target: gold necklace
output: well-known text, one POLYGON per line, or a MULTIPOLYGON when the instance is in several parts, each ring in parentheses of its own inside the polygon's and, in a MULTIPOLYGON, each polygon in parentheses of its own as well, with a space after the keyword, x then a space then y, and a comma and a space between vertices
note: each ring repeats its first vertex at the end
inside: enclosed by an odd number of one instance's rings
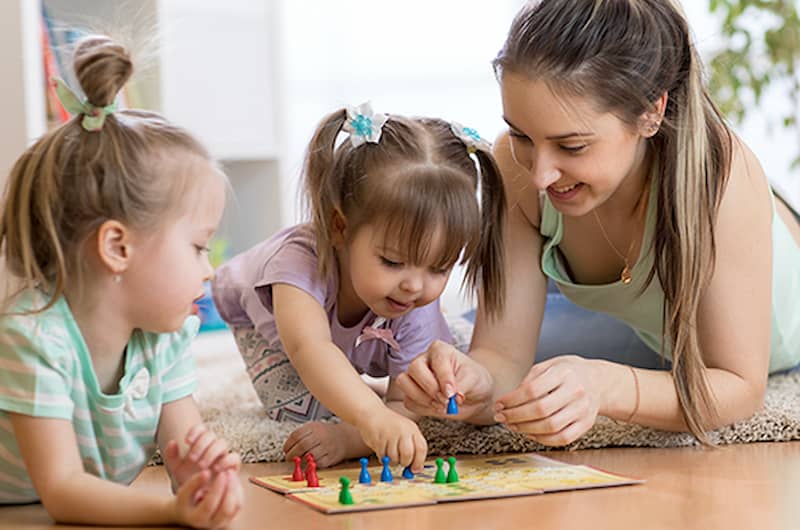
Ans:
MULTIPOLYGON (((614 253, 622 259, 624 266, 621 272, 620 281, 625 285, 632 283, 632 274, 630 264, 628 258, 637 240, 635 236, 633 237, 630 245, 625 255, 619 252, 608 236, 600 219, 595 207, 595 209, 592 210, 602 234, 614 253)), ((636 209, 635 218, 637 221, 640 216, 640 212, 647 200, 649 189, 646 187, 644 192, 636 209)))

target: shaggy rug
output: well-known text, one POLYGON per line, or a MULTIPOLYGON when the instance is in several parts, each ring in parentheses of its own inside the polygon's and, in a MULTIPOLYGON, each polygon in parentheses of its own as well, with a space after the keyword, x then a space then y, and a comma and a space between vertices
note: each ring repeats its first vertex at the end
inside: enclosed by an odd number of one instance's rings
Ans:
MULTIPOLYGON (((199 389, 195 396, 207 424, 220 436, 226 439, 234 450, 239 452, 244 462, 283 461, 283 442, 298 425, 291 423, 278 423, 267 418, 261 407, 231 336, 226 333, 218 333, 212 339, 202 338, 203 346, 197 350, 199 389)), ((718 444, 800 440, 800 371, 788 374, 772 376, 769 381, 763 408, 751 418, 712 432, 711 439, 718 444)), ((470 454, 488 454, 553 450, 500 426, 475 426, 458 422, 428 418, 421 421, 420 426, 428 442, 431 455, 470 454)), ((620 423, 601 417, 593 428, 579 440, 558 450, 571 450, 607 447, 674 447, 697 445, 695 439, 687 434, 666 432, 635 425, 620 423)), ((457 346, 467 344, 470 327, 468 323, 457 323, 454 328, 457 346)))

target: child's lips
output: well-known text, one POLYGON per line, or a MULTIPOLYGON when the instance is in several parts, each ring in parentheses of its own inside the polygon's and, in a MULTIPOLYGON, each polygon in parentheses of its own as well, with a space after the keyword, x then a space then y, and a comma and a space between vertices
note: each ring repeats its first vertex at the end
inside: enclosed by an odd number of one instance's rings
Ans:
POLYGON ((406 302, 404 303, 390 297, 387 297, 387 298, 391 305, 401 310, 406 310, 414 306, 413 300, 412 302, 406 302))

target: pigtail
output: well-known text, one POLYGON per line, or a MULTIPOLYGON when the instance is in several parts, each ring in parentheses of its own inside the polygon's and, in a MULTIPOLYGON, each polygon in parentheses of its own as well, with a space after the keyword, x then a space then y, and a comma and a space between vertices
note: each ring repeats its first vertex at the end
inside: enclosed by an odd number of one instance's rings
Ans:
POLYGON ((475 155, 479 164, 481 182, 480 186, 482 227, 476 257, 468 263, 465 278, 465 284, 472 293, 478 288, 481 292, 481 299, 485 302, 487 314, 492 318, 502 315, 505 299, 506 280, 504 274, 504 261, 503 230, 506 207, 505 194, 501 174, 492 156, 487 152, 477 148, 475 155))
POLYGON ((337 136, 341 131, 346 119, 346 111, 342 109, 327 115, 318 126, 309 145, 305 161, 304 182, 306 207, 310 212, 315 233, 318 256, 318 273, 324 278, 334 264, 334 254, 332 236, 334 229, 333 223, 336 215, 342 215, 343 211, 341 201, 342 190, 339 176, 335 169, 335 144, 337 136))

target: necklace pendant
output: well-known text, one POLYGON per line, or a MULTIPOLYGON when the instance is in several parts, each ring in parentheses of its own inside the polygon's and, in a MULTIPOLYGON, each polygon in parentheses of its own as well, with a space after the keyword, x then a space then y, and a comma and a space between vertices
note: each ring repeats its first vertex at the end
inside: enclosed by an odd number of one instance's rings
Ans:
POLYGON ((621 273, 620 279, 623 284, 626 285, 630 284, 632 281, 632 275, 630 270, 627 264, 626 264, 621 273))

